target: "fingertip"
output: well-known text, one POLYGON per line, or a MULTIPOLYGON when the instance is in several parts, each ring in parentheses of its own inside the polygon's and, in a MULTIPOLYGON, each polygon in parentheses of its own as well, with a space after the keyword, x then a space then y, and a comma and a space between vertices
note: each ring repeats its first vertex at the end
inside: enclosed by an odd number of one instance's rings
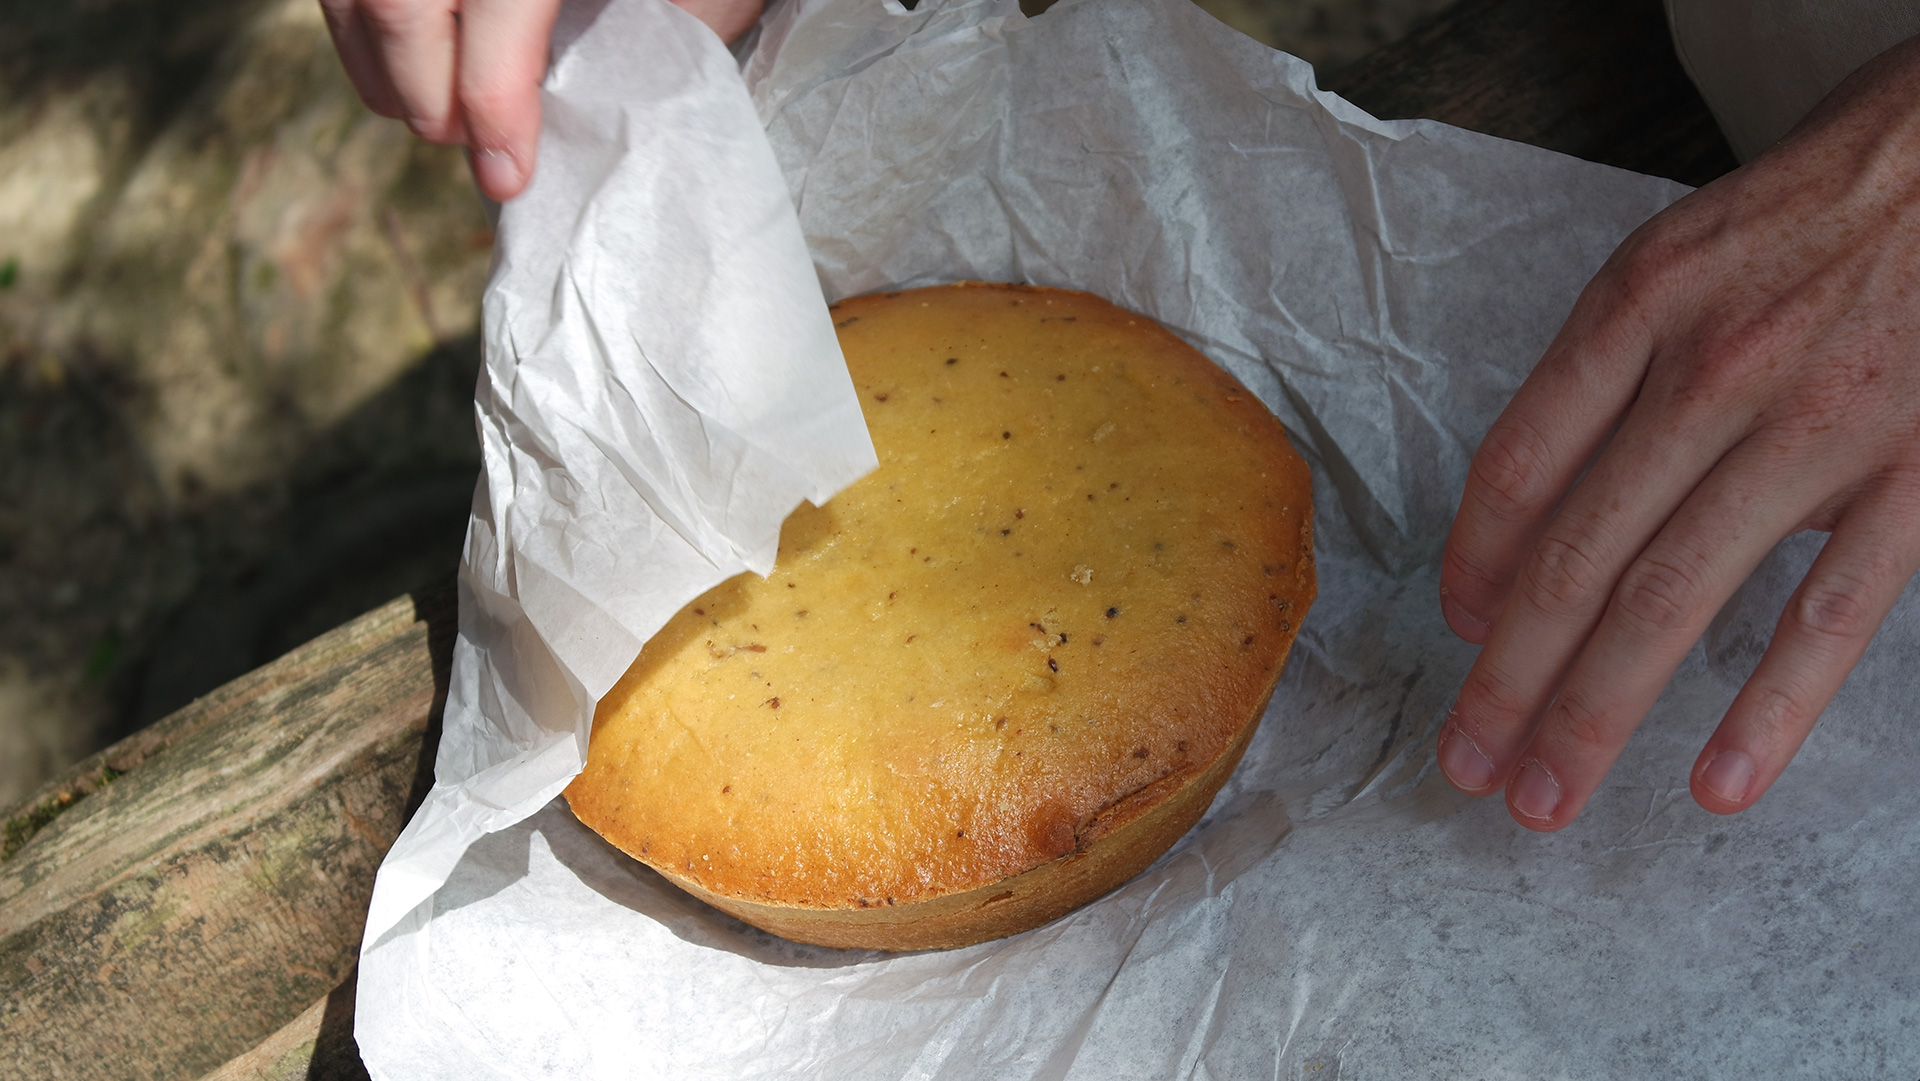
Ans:
POLYGON ((1704 809, 1712 813, 1726 815, 1737 813, 1750 805, 1755 795, 1756 766, 1751 756, 1741 750, 1729 748, 1707 749, 1696 763, 1690 786, 1696 802, 1704 809))
POLYGON ((1522 764, 1506 786, 1509 813, 1518 823, 1535 832, 1555 832, 1567 825, 1573 816, 1559 817, 1565 803, 1562 786, 1551 770, 1538 759, 1530 759, 1522 764))
POLYGON ((1491 625, 1489 621, 1476 616, 1455 598, 1447 586, 1442 585, 1439 592, 1442 615, 1451 630, 1460 638, 1475 645, 1485 645, 1490 635, 1491 625))
POLYGON ((1456 725, 1451 725, 1441 736, 1437 750, 1438 763, 1443 775, 1455 787, 1464 793, 1477 796, 1489 794, 1494 788, 1495 762, 1482 748, 1456 725))
POLYGON ((404 115, 400 97, 386 71, 381 55, 356 7, 341 0, 320 0, 324 17, 344 70, 364 105, 376 115, 392 119, 403 119, 404 115))
POLYGON ((390 87, 383 85, 368 87, 362 87, 356 84, 356 89, 363 104, 368 110, 379 116, 390 119, 405 120, 404 110, 396 93, 390 87))
POLYGON ((469 148, 468 156, 470 168, 483 194, 496 202, 504 202, 519 194, 526 185, 528 171, 511 151, 494 149, 469 148))
POLYGON ((410 112, 381 113, 402 119, 412 134, 424 141, 440 145, 458 145, 464 141, 464 129, 454 122, 452 116, 429 117, 410 112))

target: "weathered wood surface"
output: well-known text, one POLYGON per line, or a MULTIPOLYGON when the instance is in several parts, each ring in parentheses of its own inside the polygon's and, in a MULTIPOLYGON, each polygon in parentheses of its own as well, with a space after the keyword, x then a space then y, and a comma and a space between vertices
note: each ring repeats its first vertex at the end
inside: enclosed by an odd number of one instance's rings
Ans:
POLYGON ((1427 118, 1698 186, 1734 168, 1737 162, 1674 54, 1660 0, 1620 0, 1602 3, 1555 0, 1462 0, 1405 39, 1321 80, 1320 84, 1383 119, 1427 118))
MULTIPOLYGON (((193 1079, 252 1047, 339 985, 354 963, 374 872, 429 778, 434 727, 443 698, 455 619, 451 590, 445 587, 395 601, 220 689, 77 769, 74 780, 119 772, 43 826, 0 869, 0 1076, 42 1079, 193 1079)), ((60 800, 72 783, 46 790, 26 811, 60 800)))
MULTIPOLYGON (((374 871, 428 778, 454 625, 452 590, 444 586, 388 605, 227 686, 77 767, 7 821, 16 839, 46 821, 0 868, 0 1077, 35 1078, 216 1078, 220 1081, 365 1078, 351 1041, 353 963, 374 871)), ((1732 167, 1732 159, 1673 58, 1656 0, 1594 5, 1577 0, 1464 0, 1411 38, 1323 82, 1378 116, 1427 117, 1697 184, 1732 167)))
POLYGON ((370 1081, 351 1034, 356 994, 352 973, 336 989, 258 1045, 205 1076, 201 1081, 370 1081))

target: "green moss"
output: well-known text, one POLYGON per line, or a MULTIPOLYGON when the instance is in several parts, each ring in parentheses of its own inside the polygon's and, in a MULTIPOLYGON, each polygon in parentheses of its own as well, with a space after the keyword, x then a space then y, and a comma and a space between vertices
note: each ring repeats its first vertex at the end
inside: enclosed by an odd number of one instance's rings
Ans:
POLYGON ((260 1075, 262 1081, 305 1081, 312 1071, 318 1043, 317 1038, 305 1041, 284 1053, 260 1075))
POLYGON ((247 880, 260 894, 268 896, 299 896, 308 892, 304 885, 312 878, 316 856, 325 850, 338 832, 338 823, 331 814, 302 813, 262 836, 263 841, 246 873, 247 880))
MULTIPOLYGON (((116 920, 113 930, 115 941, 121 951, 129 951, 158 932, 164 931, 179 913, 178 904, 169 899, 143 910, 137 906, 116 920)), ((160 893, 164 899, 168 894, 160 893)))
POLYGON ((95 779, 97 783, 88 788, 63 791, 20 814, 7 819, 0 840, 0 862, 5 862, 28 843, 39 831, 92 792, 116 780, 122 773, 108 766, 103 766, 95 779))

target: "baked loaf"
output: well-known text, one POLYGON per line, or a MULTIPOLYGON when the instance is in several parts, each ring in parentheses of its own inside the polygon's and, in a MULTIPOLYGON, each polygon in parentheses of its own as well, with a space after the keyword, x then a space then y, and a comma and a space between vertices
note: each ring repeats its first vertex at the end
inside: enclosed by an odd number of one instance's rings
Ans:
POLYGON ((1199 818, 1244 751, 1314 594, 1309 473, 1271 413, 1234 380, 1154 322, 1084 293, 1010 285, 965 284, 847 299, 832 310, 881 465, 823 507, 802 506, 786 521, 773 575, 735 577, 686 606, 649 644, 597 711, 586 769, 565 792, 577 817, 621 849, 714 906, 788 939, 833 946, 902 950, 963 945, 1035 927, 1099 896, 1147 866, 1199 818))

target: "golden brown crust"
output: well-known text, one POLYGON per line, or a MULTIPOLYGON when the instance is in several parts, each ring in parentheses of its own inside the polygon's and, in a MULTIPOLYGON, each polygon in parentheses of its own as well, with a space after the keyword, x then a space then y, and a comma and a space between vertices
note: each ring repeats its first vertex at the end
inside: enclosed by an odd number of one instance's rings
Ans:
POLYGON ((897 951, 957 947, 1017 933, 1044 924, 1095 899, 1141 872, 1199 820, 1239 761, 1257 725, 1251 723, 1213 766, 1187 784, 1165 786, 1159 802, 1134 801, 1141 814, 1109 817, 1098 840, 1007 879, 904 906, 872 906, 865 908, 803 908, 762 904, 719 895, 680 879, 679 884, 701 899, 749 923, 788 938, 826 946, 897 951))
POLYGON ((565 793, 581 821, 692 892, 756 924, 803 941, 897 949, 964 944, 1034 926, 1100 894, 1145 866, 1198 818, 1244 748, 1313 594, 1308 473, 1269 411, 1223 372, 1150 320, 1080 292, 971 284, 848 299, 833 312, 882 465, 823 508, 802 507, 787 521, 771 578, 736 577, 687 606, 656 636, 598 710, 586 769, 565 793))

